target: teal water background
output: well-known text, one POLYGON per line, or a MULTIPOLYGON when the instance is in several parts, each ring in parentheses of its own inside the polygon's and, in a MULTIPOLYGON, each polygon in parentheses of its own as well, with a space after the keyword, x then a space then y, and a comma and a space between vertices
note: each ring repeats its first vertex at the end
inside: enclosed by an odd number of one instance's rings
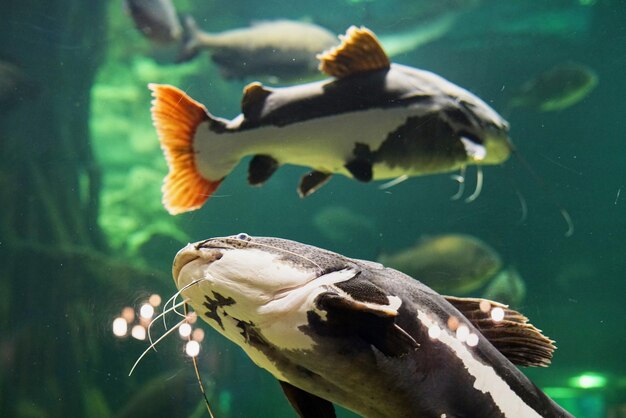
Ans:
MULTIPOLYGON (((201 210, 172 218, 161 206, 160 184, 167 171, 150 118, 148 82, 170 83, 181 87, 216 115, 231 118, 238 114, 242 88, 251 80, 225 81, 206 53, 190 63, 173 64, 174 50, 154 46, 137 32, 119 1, 88 7, 78 1, 61 0, 48 3, 8 1, 0 7, 0 60, 17 63, 36 84, 39 94, 30 97, 14 94, 15 106, 0 107, 0 189, 4 208, 1 233, 0 342, 0 417, 116 416, 130 401, 139 404, 136 416, 205 416, 190 360, 183 351, 184 340, 173 334, 149 354, 130 378, 127 372, 149 343, 131 338, 115 338, 110 324, 125 306, 137 308, 154 292, 166 299, 176 291, 170 276, 172 256, 187 242, 234 233, 288 238, 333 250, 351 257, 370 259, 414 244, 423 235, 453 232, 472 234, 493 246, 526 279, 527 295, 519 309, 559 346, 550 369, 526 370, 531 379, 579 418, 626 417, 626 303, 626 147, 624 143, 626 127, 626 4, 620 0, 497 1, 493 0, 301 1, 174 2, 179 12, 191 13, 203 29, 214 32, 248 25, 251 21, 278 18, 307 19, 342 34, 349 25, 366 25, 381 36, 414 28, 453 12, 459 14, 454 24, 442 37, 393 58, 395 62, 430 70, 470 90, 501 112, 511 125, 511 138, 539 178, 539 182, 514 156, 502 166, 486 167, 483 193, 472 203, 450 200, 458 185, 446 174, 413 178, 387 190, 338 176, 312 196, 300 200, 295 187, 307 168, 284 166, 261 189, 247 186, 247 160, 242 162, 201 210), (582 62, 595 70, 600 83, 581 103, 557 112, 505 111, 510 91, 542 71, 566 61, 582 62), (585 374, 607 378, 600 388, 583 388, 575 378, 585 374), (318 218, 325 209, 344 208, 357 220, 318 218), (565 238, 566 225, 559 213, 559 204, 571 214, 575 235, 565 238), (529 215, 521 222, 520 193, 524 197, 529 215)), ((254 366, 241 350, 201 323, 206 334, 198 361, 217 417, 289 417, 294 415, 272 376, 254 366)), ((474 169, 468 169, 468 189, 474 185, 474 169)))

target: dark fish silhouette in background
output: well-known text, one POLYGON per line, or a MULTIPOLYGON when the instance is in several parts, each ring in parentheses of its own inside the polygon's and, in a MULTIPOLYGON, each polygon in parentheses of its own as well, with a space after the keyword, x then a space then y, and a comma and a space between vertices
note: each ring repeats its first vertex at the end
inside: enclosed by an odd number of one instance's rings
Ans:
POLYGON ((36 98, 40 92, 40 86, 32 79, 17 65, 10 62, 0 60, 0 113, 4 113, 12 109, 24 101, 36 98))
POLYGON ((424 283, 440 293, 457 295, 466 294, 480 288, 502 268, 502 261, 500 255, 490 246, 476 237, 460 234, 443 234, 422 239, 414 246, 393 254, 384 254, 379 257, 378 261, 386 266, 400 271, 424 283))
POLYGON ((135 24, 136 28, 142 32, 144 36, 154 42, 162 44, 166 44, 178 41, 182 38, 182 28, 180 23, 174 6, 171 0, 125 0, 124 4, 135 24))
POLYGON ((598 82, 598 77, 594 71, 587 66, 578 63, 568 62, 556 66, 538 75, 534 78, 526 82, 515 92, 508 104, 510 109, 520 107, 545 112, 561 110, 568 108, 583 100, 596 86, 598 82))
POLYGON ((337 40, 336 35, 322 27, 311 23, 287 20, 260 21, 247 28, 235 29, 213 34, 202 31, 191 16, 186 16, 183 21, 185 32, 183 47, 178 61, 185 61, 193 58, 203 50, 208 50, 212 59, 218 66, 223 76, 228 79, 244 79, 248 77, 271 77, 283 81, 308 79, 318 75, 316 55, 336 44, 337 40))
POLYGON ((534 385, 516 366, 548 366, 555 346, 521 314, 498 303, 484 299, 444 297, 411 277, 376 263, 348 258, 319 248, 284 239, 256 237, 240 234, 236 236, 209 239, 188 245, 176 254, 172 270, 177 288, 202 319, 227 338, 242 348, 255 364, 271 373, 278 381, 290 402, 301 418, 335 418, 333 402, 368 418, 439 418, 443 417, 490 418, 541 418, 572 417, 534 385))
POLYGON ((470 165, 499 164, 509 157, 511 150, 508 134, 508 123, 481 99, 431 72, 391 63, 372 32, 364 28, 351 27, 342 39, 342 44, 319 57, 321 71, 334 78, 324 81, 272 89, 254 81, 245 88, 242 100, 242 114, 230 121, 210 115, 206 108, 173 86, 149 84, 154 96, 152 115, 170 171, 163 184, 163 204, 170 213, 175 214, 200 208, 244 156, 253 155, 249 168, 248 182, 252 185, 263 185, 283 163, 313 168, 301 178, 298 188, 300 196, 307 196, 320 188, 336 173, 365 182, 454 171, 470 165))
POLYGON ((496 300, 501 303, 518 308, 524 301, 526 294, 526 283, 516 268, 512 266, 508 266, 501 271, 491 280, 482 294, 482 297, 487 299, 496 300))

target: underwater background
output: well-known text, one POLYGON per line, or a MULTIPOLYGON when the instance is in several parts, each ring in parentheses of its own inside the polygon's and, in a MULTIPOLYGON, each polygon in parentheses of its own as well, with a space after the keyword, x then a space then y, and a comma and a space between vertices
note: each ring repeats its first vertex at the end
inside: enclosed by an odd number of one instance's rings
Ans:
MULTIPOLYGON (((293 239, 357 258, 372 259, 412 246, 424 237, 448 233, 469 234, 489 244, 524 280, 525 296, 514 305, 559 346, 549 368, 523 369, 540 388, 578 418, 626 417, 626 122, 626 3, 622 0, 429 0, 207 1, 173 0, 178 14, 190 14, 204 31, 215 32, 248 26, 251 22, 283 18, 316 23, 339 35, 351 25, 366 25, 384 40, 417 39, 392 57, 392 61, 435 72, 479 96, 509 120, 511 137, 522 158, 512 156, 504 165, 485 167, 483 191, 475 201, 451 200, 459 185, 446 174, 411 178, 388 189, 338 176, 316 194, 301 200, 294 189, 306 168, 285 165, 261 189, 247 186, 247 161, 241 162, 201 210, 171 217, 161 205, 161 183, 168 170, 150 116, 149 82, 177 85, 217 115, 232 118, 239 114, 242 88, 257 78, 227 79, 205 51, 191 61, 177 64, 178 43, 156 43, 137 30, 123 2, 4 0, 0 6, 0 202, 0 417, 207 417, 190 357, 185 353, 187 339, 173 333, 144 358, 129 378, 130 369, 149 344, 144 334, 151 305, 158 313, 175 290, 170 267, 175 253, 188 242, 240 232, 293 239), (513 91, 547 70, 568 62, 582 63, 597 79, 597 86, 576 103, 554 111, 510 106, 513 91), (560 210, 568 211, 575 228, 571 237, 560 210), (125 330, 114 335, 114 319, 121 317, 125 330)), ((193 336, 202 343, 197 362, 216 417, 295 417, 274 378, 256 366, 235 346, 198 320, 193 336)), ((473 168, 466 175, 469 194, 476 182, 473 168)), ((356 416, 339 408, 342 417, 356 416)), ((481 297, 484 288, 470 294, 481 297)))

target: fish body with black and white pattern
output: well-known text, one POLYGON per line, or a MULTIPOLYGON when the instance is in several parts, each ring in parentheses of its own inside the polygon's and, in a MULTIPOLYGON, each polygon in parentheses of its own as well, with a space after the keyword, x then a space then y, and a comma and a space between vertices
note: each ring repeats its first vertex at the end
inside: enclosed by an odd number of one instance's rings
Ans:
POLYGON ((288 399, 302 418, 335 417, 333 404, 338 404, 365 417, 395 418, 412 417, 506 417, 511 418, 544 417, 571 417, 532 383, 515 365, 548 366, 555 346, 521 315, 496 302, 480 299, 443 297, 413 278, 373 262, 352 259, 315 247, 283 239, 240 235, 211 239, 188 245, 177 254, 173 268, 175 284, 203 320, 245 351, 252 361, 278 379, 288 399), (490 315, 499 310, 503 317, 490 315))

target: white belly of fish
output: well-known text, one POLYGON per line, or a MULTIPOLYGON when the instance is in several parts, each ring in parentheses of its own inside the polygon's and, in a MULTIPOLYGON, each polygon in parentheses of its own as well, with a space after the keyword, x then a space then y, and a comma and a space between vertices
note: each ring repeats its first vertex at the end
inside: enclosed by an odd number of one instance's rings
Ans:
MULTIPOLYGON (((261 154, 271 156, 281 164, 289 164, 309 167, 319 171, 346 175, 352 177, 344 166, 352 157, 356 143, 366 145, 372 150, 377 150, 389 134, 405 123, 408 117, 425 115, 424 107, 413 106, 409 107, 398 106, 391 108, 377 108, 314 119, 287 125, 282 127, 270 126, 224 134, 217 134, 206 129, 199 130, 194 141, 194 148, 197 152, 196 159, 200 172, 208 179, 221 179, 245 156, 261 154)), ((374 168, 374 179, 385 179, 397 177, 406 173, 406 169, 379 164, 374 168)))

